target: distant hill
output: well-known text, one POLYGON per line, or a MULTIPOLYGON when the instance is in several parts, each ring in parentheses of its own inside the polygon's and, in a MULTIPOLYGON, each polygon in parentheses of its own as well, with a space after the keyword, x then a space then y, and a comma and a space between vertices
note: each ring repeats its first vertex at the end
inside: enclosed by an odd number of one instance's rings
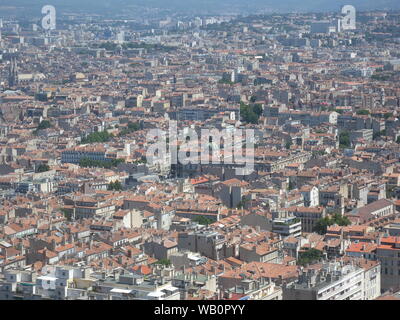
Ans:
POLYGON ((260 10, 264 11, 267 10, 273 12, 307 12, 336 11, 343 5, 348 4, 352 4, 359 10, 374 10, 378 9, 387 10, 400 10, 400 0, 299 0, 195 0, 66 0, 1 0, 0 8, 10 6, 23 8, 24 11, 29 10, 37 11, 42 5, 51 4, 62 10, 65 9, 76 11, 80 10, 96 13, 116 12, 123 11, 124 7, 132 5, 138 5, 153 8, 170 9, 175 12, 208 13, 223 13, 235 11, 239 13, 256 13, 260 10))

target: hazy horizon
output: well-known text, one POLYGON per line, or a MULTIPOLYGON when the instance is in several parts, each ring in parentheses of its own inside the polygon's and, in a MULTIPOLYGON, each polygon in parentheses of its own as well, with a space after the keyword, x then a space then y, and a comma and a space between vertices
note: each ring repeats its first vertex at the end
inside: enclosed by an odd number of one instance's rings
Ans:
POLYGON ((161 0, 57 0, 1 0, 0 12, 12 11, 16 8, 22 9, 26 12, 33 11, 42 6, 48 4, 56 6, 60 9, 68 11, 83 11, 97 13, 113 13, 122 12, 126 8, 137 6, 149 8, 158 8, 164 10, 169 10, 180 13, 192 13, 205 14, 209 13, 220 14, 235 12, 239 14, 246 14, 272 12, 319 12, 336 11, 342 6, 348 4, 355 6, 357 10, 400 10, 400 0, 382 0, 378 1, 368 0, 304 0, 300 2, 297 0, 249 0, 245 1, 241 0, 171 0, 167 1, 161 0))

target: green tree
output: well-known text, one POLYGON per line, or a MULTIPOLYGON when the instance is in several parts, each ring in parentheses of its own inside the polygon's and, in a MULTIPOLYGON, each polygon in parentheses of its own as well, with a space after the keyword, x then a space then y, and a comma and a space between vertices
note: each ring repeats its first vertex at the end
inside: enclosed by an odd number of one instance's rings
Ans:
POLYGON ((328 226, 332 225, 331 224, 331 221, 328 216, 323 218, 319 219, 314 227, 314 231, 320 234, 325 234, 327 231, 328 226))
POLYGON ((327 228, 332 225, 336 224, 340 226, 347 226, 351 224, 351 222, 348 217, 342 215, 338 213, 334 213, 331 217, 325 217, 318 220, 314 228, 314 231, 320 234, 324 234, 327 232, 327 228))
POLYGON ((172 264, 170 260, 168 259, 161 259, 157 261, 153 264, 163 265, 166 266, 170 266, 172 264))
POLYGON ((338 213, 335 213, 332 217, 332 225, 335 224, 339 225, 340 226, 347 226, 351 224, 351 222, 347 216, 342 215, 338 213))
POLYGON ((299 257, 297 263, 297 264, 303 266, 314 263, 318 261, 323 257, 323 253, 321 251, 314 248, 311 248, 307 250, 299 253, 299 257))
POLYGON ((384 118, 387 119, 393 116, 393 113, 389 112, 388 112, 384 114, 384 118))
POLYGON ((131 131, 132 130, 136 131, 140 129, 140 125, 136 122, 137 123, 134 123, 130 121, 129 123, 128 121, 128 127, 131 131))
POLYGON ((390 186, 392 187, 387 187, 386 192, 386 198, 389 199, 393 197, 394 195, 395 186, 390 186))
POLYGON ((211 219, 206 217, 201 215, 202 216, 199 216, 193 219, 194 222, 196 222, 201 225, 207 225, 207 226, 212 223, 215 222, 211 219))
POLYGON ((255 104, 253 107, 253 111, 259 118, 262 115, 263 111, 262 105, 260 104, 255 104))
POLYGON ((107 43, 103 43, 98 46, 100 48, 106 49, 108 51, 114 51, 116 49, 117 45, 116 43, 110 42, 105 42, 107 43))
POLYGON ((66 219, 68 220, 66 221, 72 221, 72 214, 71 210, 70 210, 63 208, 62 207, 61 211, 66 219))
POLYGON ((244 196, 242 196, 241 201, 238 203, 237 208, 237 209, 241 209, 245 207, 246 203, 250 202, 249 201, 249 199, 248 199, 244 196))
POLYGON ((116 191, 120 191, 123 190, 123 187, 120 181, 118 181, 118 180, 114 182, 110 182, 107 188, 108 190, 112 191, 112 190, 116 191))
POLYGON ((46 120, 42 120, 44 121, 41 121, 37 128, 37 130, 41 130, 51 128, 52 126, 50 122, 51 121, 46 120))
POLYGON ((42 172, 46 172, 50 170, 50 167, 46 164, 40 164, 37 169, 36 172, 40 173, 42 172))
POLYGON ((350 136, 349 132, 345 131, 344 131, 339 134, 339 142, 340 148, 349 148, 350 146, 350 136))
POLYGON ((108 142, 114 136, 111 134, 107 132, 109 131, 102 131, 100 132, 95 132, 88 135, 88 136, 81 139, 81 144, 99 143, 104 142, 108 142))
POLYGON ((369 110, 363 109, 362 110, 358 110, 357 113, 357 115, 369 115, 370 114, 369 110))
MULTIPOLYGON (((247 105, 242 102, 240 104, 240 113, 242 118, 244 122, 253 124, 257 124, 259 120, 260 115, 259 115, 254 111, 254 107, 247 105)), ((258 106, 257 108, 257 112, 259 112, 258 106)))
POLYGON ((119 134, 120 138, 122 136, 124 136, 132 132, 134 132, 140 130, 140 126, 139 123, 134 123, 130 121, 129 120, 127 127, 121 130, 119 134))
POLYGON ((217 82, 221 84, 227 84, 232 85, 235 83, 227 79, 221 78, 223 79, 221 79, 217 82))

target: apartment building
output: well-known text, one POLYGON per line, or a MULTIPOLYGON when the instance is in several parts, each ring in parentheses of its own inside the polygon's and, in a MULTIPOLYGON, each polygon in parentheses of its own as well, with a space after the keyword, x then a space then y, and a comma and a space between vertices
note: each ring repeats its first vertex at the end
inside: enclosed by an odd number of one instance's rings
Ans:
POLYGON ((381 264, 381 281, 382 289, 384 290, 395 289, 400 288, 400 237, 389 236, 380 239, 380 243, 376 250, 376 258, 381 264))
POLYGON ((301 226, 301 222, 300 218, 294 216, 292 217, 285 217, 274 219, 272 223, 272 232, 276 233, 280 235, 284 238, 289 236, 296 237, 300 236, 302 231, 301 226))
POLYGON ((325 208, 321 207, 292 207, 287 209, 289 214, 291 214, 300 219, 302 232, 313 232, 314 228, 316 225, 317 221, 326 216, 326 213, 325 208))
POLYGON ((193 252, 197 252, 205 256, 215 260, 223 259, 225 256, 224 250, 224 246, 226 242, 225 237, 217 232, 213 231, 198 231, 194 232, 180 232, 178 235, 178 248, 181 250, 188 250, 193 252))
POLYGON ((61 163, 71 163, 78 164, 83 159, 88 159, 96 161, 106 161, 111 160, 107 156, 107 150, 100 146, 96 147, 88 146, 79 146, 71 149, 65 150, 61 153, 61 163))
POLYGON ((300 274, 298 281, 293 284, 283 288, 283 299, 286 300, 364 300, 364 269, 353 265, 340 265, 340 263, 332 263, 323 266, 321 270, 310 269, 300 274))

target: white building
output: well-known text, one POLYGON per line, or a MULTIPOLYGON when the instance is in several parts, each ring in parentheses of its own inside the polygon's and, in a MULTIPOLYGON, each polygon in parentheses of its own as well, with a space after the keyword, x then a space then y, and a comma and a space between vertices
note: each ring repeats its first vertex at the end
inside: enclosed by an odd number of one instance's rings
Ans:
POLYGON ((364 300, 373 300, 381 295, 381 267, 380 263, 376 261, 364 260, 364 263, 359 265, 364 269, 364 300))
POLYGON ((343 265, 342 262, 324 264, 322 269, 318 271, 311 269, 301 274, 298 281, 284 288, 283 300, 362 300, 373 299, 380 295, 380 279, 379 275, 380 266, 375 263, 365 268, 363 264, 356 263, 343 265))
POLYGON ((315 207, 319 206, 319 191, 317 187, 315 186, 303 186, 300 191, 303 196, 304 200, 304 203, 306 207, 315 207))

